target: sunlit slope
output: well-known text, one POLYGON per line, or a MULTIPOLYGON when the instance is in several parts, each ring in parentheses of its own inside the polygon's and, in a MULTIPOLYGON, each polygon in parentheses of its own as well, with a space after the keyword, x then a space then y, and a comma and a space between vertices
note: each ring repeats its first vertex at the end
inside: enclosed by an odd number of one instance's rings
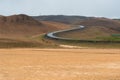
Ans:
POLYGON ((82 21, 76 24, 80 25, 84 25, 85 27, 85 28, 81 30, 82 29, 66 32, 55 34, 58 36, 67 38, 80 39, 105 39, 106 36, 106 39, 109 38, 113 39, 111 38, 115 37, 119 37, 120 31, 120 23, 117 21, 109 19, 101 18, 97 18, 93 19, 89 19, 84 21, 82 21))

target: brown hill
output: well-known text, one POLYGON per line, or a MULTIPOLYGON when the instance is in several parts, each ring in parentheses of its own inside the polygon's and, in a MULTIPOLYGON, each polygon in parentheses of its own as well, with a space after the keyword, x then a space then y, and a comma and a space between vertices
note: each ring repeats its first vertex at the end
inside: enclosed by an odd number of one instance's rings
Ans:
POLYGON ((59 36, 67 38, 82 39, 94 39, 98 38, 109 37, 114 34, 120 34, 120 22, 119 21, 103 18, 92 18, 94 19, 89 19, 76 23, 79 25, 83 25, 86 27, 82 30, 78 30, 67 32, 65 32, 57 34, 59 36))
POLYGON ((5 16, 1 16, 0 19, 0 23, 4 24, 2 23, 7 24, 22 24, 35 25, 33 24, 38 25, 40 25, 40 21, 39 23, 38 21, 33 19, 33 18, 23 14, 19 14, 21 15, 14 15, 6 17, 5 16))
POLYGON ((116 31, 120 31, 120 22, 115 20, 104 18, 91 18, 93 19, 88 19, 80 22, 77 24, 87 26, 89 27, 92 26, 99 26, 104 27, 115 30, 116 31))
MULTIPOLYGON (((36 20, 29 16, 22 14, 18 15, 14 15, 5 17, 7 16, 0 16, 0 38, 2 37, 6 38, 4 37, 19 37, 17 38, 21 37, 25 37, 39 34, 48 32, 61 29, 64 29, 56 26, 54 26, 47 24, 49 22, 40 22, 36 20)), ((66 26, 63 27, 66 28, 66 26)))

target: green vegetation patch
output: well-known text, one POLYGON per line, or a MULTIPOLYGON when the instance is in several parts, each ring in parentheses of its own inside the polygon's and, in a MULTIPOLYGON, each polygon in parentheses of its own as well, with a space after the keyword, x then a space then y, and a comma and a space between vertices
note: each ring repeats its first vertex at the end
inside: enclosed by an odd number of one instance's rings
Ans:
POLYGON ((110 36, 115 37, 120 37, 120 34, 113 34, 110 36))
POLYGON ((106 41, 120 41, 120 35, 118 34, 114 34, 114 35, 103 37, 96 37, 96 39, 106 41))

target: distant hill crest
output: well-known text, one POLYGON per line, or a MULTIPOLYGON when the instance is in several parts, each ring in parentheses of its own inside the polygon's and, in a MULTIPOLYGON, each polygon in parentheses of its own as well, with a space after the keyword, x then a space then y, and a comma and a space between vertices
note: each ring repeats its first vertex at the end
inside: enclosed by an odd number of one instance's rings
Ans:
POLYGON ((69 24, 73 24, 77 22, 78 21, 89 19, 93 18, 92 17, 78 16, 73 16, 59 15, 50 15, 46 16, 33 16, 34 19, 41 21, 51 21, 64 23, 69 24))
POLYGON ((28 24, 33 25, 31 24, 36 24, 40 25, 40 22, 36 20, 31 17, 24 14, 19 14, 19 15, 5 16, 1 16, 0 19, 0 23, 9 24, 28 24))

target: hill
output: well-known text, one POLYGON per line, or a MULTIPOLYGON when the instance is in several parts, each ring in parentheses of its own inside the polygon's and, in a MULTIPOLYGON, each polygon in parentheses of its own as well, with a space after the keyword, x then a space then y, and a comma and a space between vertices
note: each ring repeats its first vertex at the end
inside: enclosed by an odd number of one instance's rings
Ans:
POLYGON ((66 24, 56 22, 46 21, 40 21, 36 20, 33 18, 27 15, 21 14, 20 15, 4 16, 1 15, 0 18, 0 48, 25 48, 29 47, 27 48, 38 47, 50 47, 55 46, 56 48, 56 44, 51 41, 47 40, 44 40, 42 35, 45 33, 47 33, 53 31, 69 28, 71 26, 66 24))
MULTIPOLYGON (((3 37, 1 38, 11 37, 9 38, 14 37, 18 37, 16 38, 22 37, 26 37, 39 34, 48 32, 61 29, 66 28, 66 24, 65 26, 64 23, 62 28, 60 27, 49 25, 50 23, 50 21, 48 25, 47 23, 49 22, 41 22, 36 20, 29 16, 22 14, 19 15, 5 16, 0 16, 0 38, 3 37)), ((60 24, 59 22, 58 24, 60 24)), ((57 26, 57 23, 56 24, 57 26)))
POLYGON ((58 15, 49 15, 47 16, 33 16, 34 19, 41 21, 48 21, 59 22, 69 24, 73 24, 79 21, 89 19, 93 17, 78 16, 72 16, 58 15))
POLYGON ((113 35, 117 35, 120 34, 120 22, 115 20, 104 18, 91 18, 93 19, 89 19, 82 21, 81 21, 75 24, 79 25, 83 25, 86 27, 82 30, 78 30, 66 32, 55 34, 58 36, 67 38, 80 39, 113 39, 113 35))
POLYGON ((118 31, 120 31, 120 22, 115 20, 104 18, 95 18, 91 19, 88 19, 84 21, 82 21, 76 24, 87 26, 99 26, 106 27, 113 30, 118 31))

